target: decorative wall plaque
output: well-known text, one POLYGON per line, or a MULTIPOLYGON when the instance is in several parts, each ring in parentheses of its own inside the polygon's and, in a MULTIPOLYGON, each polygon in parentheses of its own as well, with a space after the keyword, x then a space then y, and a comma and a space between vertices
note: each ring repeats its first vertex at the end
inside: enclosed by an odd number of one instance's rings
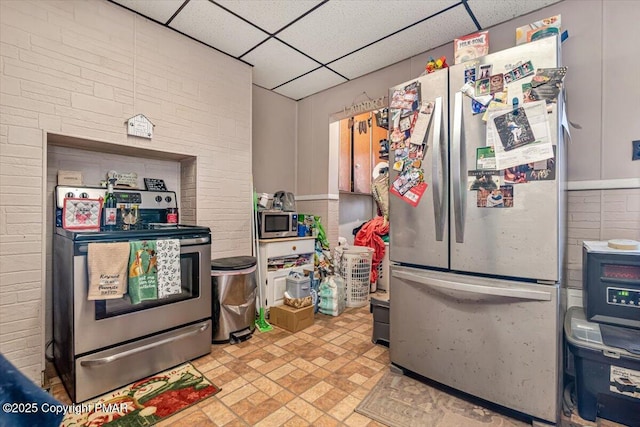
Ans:
POLYGON ((137 173, 133 172, 126 173, 118 172, 114 171, 116 170, 112 170, 108 172, 107 177, 116 179, 115 187, 120 187, 124 186, 132 188, 138 188, 138 177, 137 173))
POLYGON ((132 117, 127 121, 127 134, 129 135, 151 139, 153 136, 153 127, 155 126, 147 117, 142 114, 137 115, 132 117))
POLYGON ((160 179, 152 178, 144 178, 145 188, 146 190, 155 191, 166 191, 167 189, 164 180, 160 179))

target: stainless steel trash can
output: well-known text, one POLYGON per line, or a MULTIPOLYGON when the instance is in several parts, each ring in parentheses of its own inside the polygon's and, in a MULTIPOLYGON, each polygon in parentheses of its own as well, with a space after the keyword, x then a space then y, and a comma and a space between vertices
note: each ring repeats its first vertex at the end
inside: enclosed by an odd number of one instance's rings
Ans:
POLYGON ((256 276, 256 257, 240 256, 215 259, 211 261, 211 271, 213 292, 212 313, 214 328, 212 339, 213 343, 237 343, 250 338, 255 329, 257 283, 256 276))

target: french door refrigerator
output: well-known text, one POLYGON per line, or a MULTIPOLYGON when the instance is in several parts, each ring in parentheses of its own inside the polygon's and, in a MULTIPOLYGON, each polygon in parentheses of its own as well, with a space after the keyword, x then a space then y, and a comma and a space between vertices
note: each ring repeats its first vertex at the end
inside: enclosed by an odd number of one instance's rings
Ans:
MULTIPOLYGON (((429 103, 431 112, 421 164, 427 186, 422 196, 400 197, 398 193, 390 194, 390 358, 394 367, 410 371, 474 396, 520 412, 537 421, 555 423, 559 420, 561 376, 563 296, 560 284, 564 257, 565 199, 564 191, 565 157, 562 120, 563 114, 562 92, 536 120, 546 120, 547 138, 553 145, 554 157, 543 163, 544 174, 524 174, 528 181, 505 187, 503 208, 486 208, 470 179, 487 144, 487 123, 474 110, 472 99, 460 91, 465 82, 465 71, 492 69, 491 74, 504 74, 522 64, 536 68, 554 68, 560 65, 560 41, 555 37, 550 37, 452 66, 390 88, 390 142, 394 145, 392 119, 401 113, 393 107, 393 98, 417 82, 421 105, 429 103)), ((510 99, 532 75, 506 84, 510 99)), ((391 175, 392 184, 399 178, 401 165, 394 165, 391 175)), ((504 175, 494 176, 497 186, 506 183, 504 175)), ((520 107, 527 106, 520 95, 520 107)), ((394 146, 402 153, 402 143, 394 146)))

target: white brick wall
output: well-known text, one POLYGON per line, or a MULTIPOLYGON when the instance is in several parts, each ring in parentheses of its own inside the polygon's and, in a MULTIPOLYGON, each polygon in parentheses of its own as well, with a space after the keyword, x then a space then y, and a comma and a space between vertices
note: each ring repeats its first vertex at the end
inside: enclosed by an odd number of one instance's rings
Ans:
POLYGON ((634 189, 600 190, 570 191, 568 202, 568 218, 567 245, 568 251, 567 274, 567 284, 570 288, 582 290, 582 242, 586 240, 597 240, 604 241, 615 238, 640 240, 640 188, 634 189))
POLYGON ((52 215, 42 204, 47 195, 45 163, 47 147, 43 142, 43 132, 120 145, 197 157, 196 162, 183 162, 180 174, 183 219, 211 227, 213 236, 212 257, 250 254, 251 146, 251 68, 138 16, 104 0, 30 1, 2 0, 0 8, 0 351, 34 381, 38 381, 44 358, 43 289, 43 266, 47 251, 43 216, 52 215), (126 136, 124 121, 138 113, 145 114, 155 125, 153 141, 126 136))

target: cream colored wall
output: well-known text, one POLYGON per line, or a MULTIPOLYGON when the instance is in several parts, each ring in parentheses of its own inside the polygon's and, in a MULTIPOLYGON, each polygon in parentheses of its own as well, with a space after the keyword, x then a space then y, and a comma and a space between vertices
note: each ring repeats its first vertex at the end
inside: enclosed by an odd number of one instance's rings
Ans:
POLYGON ((251 254, 250 207, 252 87, 250 67, 104 0, 32 1, 1 1, 0 6, 0 351, 27 376, 39 382, 44 360, 44 294, 47 232, 42 218, 52 214, 45 207, 49 195, 46 188, 47 133, 66 135, 125 147, 136 147, 198 158, 196 162, 181 167, 181 181, 186 183, 182 203, 195 193, 197 202, 190 201, 184 210, 194 209, 197 222, 212 229, 212 257, 251 254), (137 113, 144 113, 155 125, 153 141, 127 136, 124 122, 137 113))
POLYGON ((253 156, 254 185, 259 194, 263 192, 272 193, 282 190, 296 193, 296 145, 297 123, 297 107, 296 102, 283 96, 253 85, 253 156))

